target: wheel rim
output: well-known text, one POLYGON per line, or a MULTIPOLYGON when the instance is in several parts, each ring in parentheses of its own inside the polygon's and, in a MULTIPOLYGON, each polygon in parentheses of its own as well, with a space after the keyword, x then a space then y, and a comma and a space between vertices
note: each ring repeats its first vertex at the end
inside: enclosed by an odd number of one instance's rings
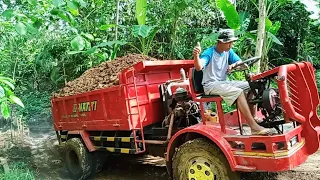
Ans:
POLYGON ((191 180, 214 180, 216 176, 211 166, 209 161, 204 159, 196 159, 195 161, 194 159, 189 169, 188 174, 188 179, 191 180))

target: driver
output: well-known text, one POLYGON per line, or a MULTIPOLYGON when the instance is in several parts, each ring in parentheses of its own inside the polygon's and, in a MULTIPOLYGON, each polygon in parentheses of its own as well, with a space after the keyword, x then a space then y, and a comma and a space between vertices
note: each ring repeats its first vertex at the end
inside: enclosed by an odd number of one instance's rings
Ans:
POLYGON ((203 70, 203 78, 202 82, 204 89, 205 94, 210 95, 218 95, 222 97, 225 102, 229 105, 236 103, 240 111, 244 116, 247 121, 248 125, 250 126, 252 135, 271 135, 274 133, 273 129, 265 128, 257 124, 262 121, 262 120, 255 116, 255 110, 254 106, 249 107, 243 91, 250 89, 248 82, 244 81, 226 81, 227 74, 231 72, 232 68, 236 65, 241 62, 240 58, 231 48, 234 41, 238 39, 238 38, 234 36, 234 31, 230 29, 226 29, 219 32, 218 40, 216 46, 213 46, 207 49, 200 55, 201 51, 200 43, 194 48, 193 52, 195 69, 198 71, 203 70))

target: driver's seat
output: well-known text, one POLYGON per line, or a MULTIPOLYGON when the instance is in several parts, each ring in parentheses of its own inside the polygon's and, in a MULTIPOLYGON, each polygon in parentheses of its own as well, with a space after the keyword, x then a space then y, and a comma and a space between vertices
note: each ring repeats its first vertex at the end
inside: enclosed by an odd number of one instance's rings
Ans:
MULTIPOLYGON (((201 71, 197 71, 194 67, 189 70, 189 78, 190 90, 193 101, 198 102, 200 103, 201 115, 203 124, 206 124, 205 111, 203 104, 203 103, 210 102, 215 102, 216 104, 217 109, 217 113, 219 120, 220 125, 221 127, 221 131, 226 134, 226 125, 224 119, 224 115, 222 107, 222 101, 223 99, 218 95, 205 95, 202 83, 203 76, 203 72, 201 71)), ((243 133, 240 112, 238 108, 237 109, 238 120, 241 136, 243 133)))
POLYGON ((191 87, 191 91, 192 95, 196 95, 194 96, 199 99, 200 98, 218 98, 214 101, 222 100, 222 98, 218 95, 205 95, 202 83, 203 75, 203 71, 198 71, 194 68, 191 68, 191 69, 189 73, 190 74, 192 75, 189 78, 190 83, 191 87))
POLYGON ((222 132, 226 133, 224 118, 224 114, 222 108, 222 99, 220 96, 216 95, 205 95, 202 83, 203 73, 202 71, 196 71, 196 69, 195 68, 191 68, 189 72, 189 78, 190 90, 193 101, 198 102, 200 103, 201 115, 203 124, 206 124, 205 111, 203 104, 203 103, 210 102, 215 102, 217 107, 217 112, 222 132))

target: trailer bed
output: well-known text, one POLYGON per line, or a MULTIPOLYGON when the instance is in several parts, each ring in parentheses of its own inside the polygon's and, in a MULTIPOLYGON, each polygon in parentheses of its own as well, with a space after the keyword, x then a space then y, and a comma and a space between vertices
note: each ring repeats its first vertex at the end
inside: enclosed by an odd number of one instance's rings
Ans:
POLYGON ((168 60, 164 61, 142 61, 126 69, 119 73, 119 79, 120 85, 108 88, 101 89, 75 95, 51 99, 53 117, 55 130, 76 130, 99 131, 113 131, 117 130, 126 131, 131 130, 136 128, 140 128, 140 120, 143 127, 162 121, 164 117, 163 116, 162 104, 160 99, 159 86, 169 80, 176 79, 180 79, 180 68, 184 68, 186 72, 193 66, 193 60, 168 60))

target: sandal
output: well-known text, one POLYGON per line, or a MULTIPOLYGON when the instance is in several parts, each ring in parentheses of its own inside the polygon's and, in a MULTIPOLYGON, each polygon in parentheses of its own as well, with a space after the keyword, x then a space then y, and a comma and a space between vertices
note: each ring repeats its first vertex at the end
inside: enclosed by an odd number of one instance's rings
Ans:
POLYGON ((265 129, 258 131, 260 130, 251 130, 251 134, 254 135, 273 135, 277 133, 272 129, 270 128, 265 128, 265 129))

